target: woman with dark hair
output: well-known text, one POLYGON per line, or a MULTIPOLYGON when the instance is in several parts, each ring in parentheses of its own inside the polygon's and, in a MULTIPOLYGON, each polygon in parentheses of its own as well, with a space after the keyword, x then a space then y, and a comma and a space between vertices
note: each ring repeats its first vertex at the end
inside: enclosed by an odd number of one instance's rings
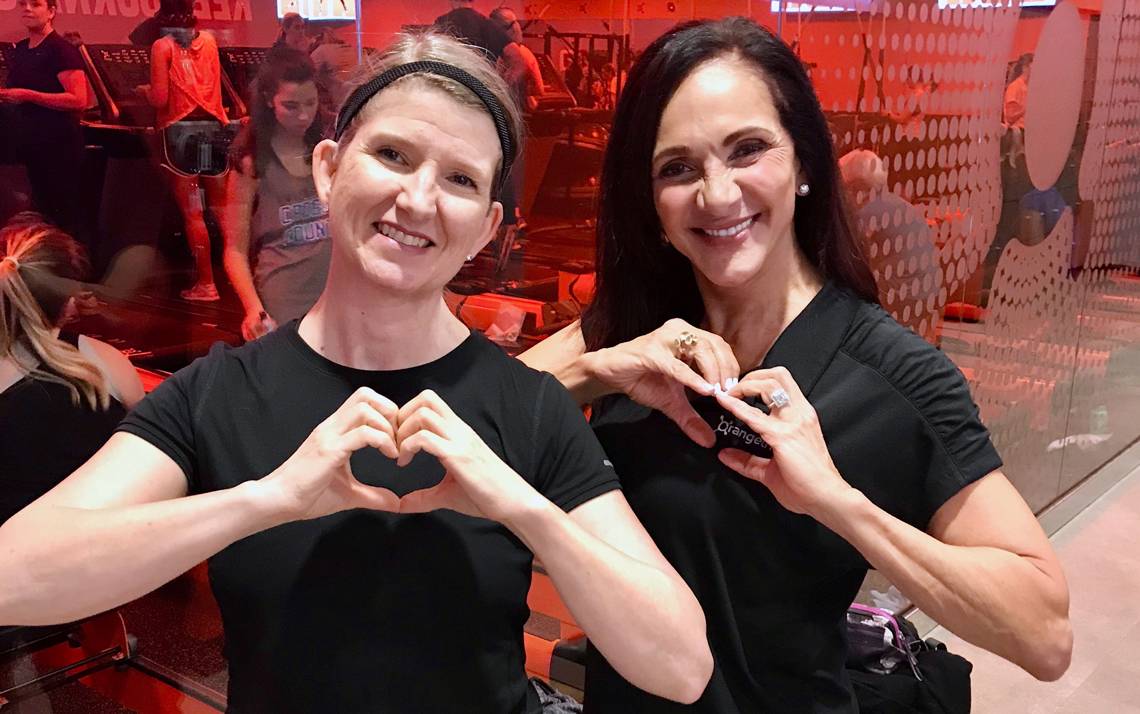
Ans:
POLYGON ((300 14, 295 12, 287 12, 281 18, 279 35, 272 46, 273 50, 290 49, 303 52, 309 52, 309 43, 306 33, 306 22, 300 14))
POLYGON ((333 250, 325 292, 305 316, 237 349, 217 345, 210 354, 169 378, 133 410, 104 448, 64 482, 0 527, 0 622, 28 625, 67 621, 137 598, 209 557, 210 580, 225 626, 229 712, 485 712, 527 714, 538 711, 543 694, 527 683, 523 637, 533 558, 538 557, 578 622, 623 676, 664 698, 695 701, 712 670, 703 617, 694 596, 634 519, 605 456, 571 398, 552 376, 529 369, 459 321, 443 301, 444 285, 493 237, 504 212, 499 198, 522 133, 521 115, 504 81, 479 53, 447 37, 402 35, 345 101, 334 136, 316 146, 312 168, 319 196, 327 202, 333 250))
POLYGON ((226 237, 224 267, 245 311, 241 329, 245 340, 255 339, 280 324, 302 317, 312 306, 324 288, 330 256, 326 208, 318 198, 312 175, 312 151, 323 136, 315 67, 305 54, 283 47, 269 54, 253 85, 252 120, 241 132, 231 152, 237 170, 229 173, 229 211, 223 227, 226 237))
POLYGON ((219 299, 214 280, 209 236, 204 215, 206 208, 221 208, 226 200, 224 175, 227 170, 228 135, 226 131, 229 120, 223 104, 220 59, 216 40, 211 33, 197 30, 192 0, 161 0, 157 15, 163 34, 151 47, 151 83, 140 88, 157 113, 156 126, 162 138, 161 162, 184 220, 185 231, 196 269, 196 279, 193 286, 181 292, 181 298, 192 301, 215 301, 219 299))
POLYGON ((0 524, 58 484, 106 443, 126 411, 142 398, 143 390, 137 374, 126 358, 111 345, 64 329, 88 263, 80 246, 60 229, 37 220, 19 221, 20 215, 0 232, 0 464, 0 524))
MULTIPOLYGON (((716 669, 694 712, 856 712, 857 706, 845 669, 845 614, 870 566, 878 569, 929 615, 966 639, 1006 657, 1041 679, 1056 679, 1067 669, 1071 650, 1067 584, 1051 546, 1024 501, 1001 473, 1001 464, 960 372, 944 355, 890 318, 879 306, 873 276, 847 219, 827 123, 802 65, 781 39, 745 18, 683 24, 652 43, 635 65, 617 107, 604 167, 598 218, 598 293, 580 323, 523 355, 528 364, 554 372, 582 403, 598 399, 591 419, 636 513, 704 605, 716 669)), ((597 711, 689 711, 636 689, 595 652, 587 664, 586 707, 597 711)))
POLYGON ((28 36, 16 44, 12 52, 6 87, 0 89, 0 111, 0 118, 4 134, 2 141, 26 168, 36 210, 74 235, 87 235, 76 208, 80 205, 80 179, 84 145, 79 116, 88 103, 87 83, 80 51, 55 31, 53 25, 57 10, 57 0, 20 0, 21 18, 28 36))

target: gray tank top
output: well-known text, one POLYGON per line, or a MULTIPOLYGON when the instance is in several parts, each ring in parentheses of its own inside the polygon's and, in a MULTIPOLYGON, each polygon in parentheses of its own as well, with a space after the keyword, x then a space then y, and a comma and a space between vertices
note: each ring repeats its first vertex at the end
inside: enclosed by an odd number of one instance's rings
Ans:
POLYGON ((271 151, 271 159, 260 177, 251 225, 252 245, 251 255, 255 256, 254 283, 267 312, 279 324, 301 317, 310 309, 324 288, 331 250, 328 234, 327 210, 318 199, 311 175, 299 177, 290 174, 271 151))

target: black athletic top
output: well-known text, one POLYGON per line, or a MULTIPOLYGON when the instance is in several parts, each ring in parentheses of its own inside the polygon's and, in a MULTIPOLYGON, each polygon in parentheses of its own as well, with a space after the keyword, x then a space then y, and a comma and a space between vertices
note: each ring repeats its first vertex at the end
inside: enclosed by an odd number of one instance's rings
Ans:
MULTIPOLYGON (((533 554, 501 524, 448 511, 398 515, 357 509, 310 521, 289 523, 245 538, 209 559, 211 584, 223 617, 229 666, 230 712, 523 712, 529 708, 523 637, 533 554)), ((183 468, 192 494, 224 489, 272 472, 359 387, 369 386, 401 406, 425 389, 435 390, 498 456, 566 512, 619 486, 612 469, 573 400, 557 381, 510 358, 480 334, 473 334, 446 356, 422 366, 392 371, 363 371, 335 364, 308 347, 292 323, 235 350, 217 344, 209 354, 167 380, 134 410, 119 429, 150 441, 183 468)), ((444 471, 436 458, 422 452, 404 469, 371 448, 353 455, 351 469, 361 482, 389 487, 399 495, 440 482, 444 471)))
MULTIPOLYGON (((869 565, 851 545, 813 519, 784 510, 764 486, 723 467, 713 451, 694 445, 665 417, 622 398, 594 412, 594 429, 620 475, 625 496, 664 554, 692 588, 703 606, 716 667, 710 684, 697 704, 687 708, 646 694, 626 683, 595 651, 589 658, 585 693, 588 712, 851 713, 859 711, 845 673, 845 611, 857 593, 869 565)), ((923 530, 937 509, 963 487, 1002 466, 961 373, 946 356, 876 307, 828 284, 780 335, 761 366, 785 366, 816 410, 833 460, 844 478, 887 512, 923 530)))
MULTIPOLYGON (((57 76, 62 72, 72 70, 84 70, 84 64, 79 50, 54 30, 36 47, 32 48, 27 37, 16 44, 11 59, 8 80, 8 88, 22 88, 47 93, 61 93, 65 91, 57 76)), ((20 142, 36 142, 49 141, 63 133, 78 132, 79 112, 57 110, 27 102, 23 102, 15 106, 13 113, 14 129, 20 142)))
MULTIPOLYGON (((89 459, 108 439, 126 412, 123 406, 112 397, 109 408, 105 411, 89 409, 84 403, 74 404, 68 389, 62 385, 26 377, 0 393, 0 524, 55 486, 89 459)), ((60 333, 60 339, 76 346, 78 335, 60 333)))

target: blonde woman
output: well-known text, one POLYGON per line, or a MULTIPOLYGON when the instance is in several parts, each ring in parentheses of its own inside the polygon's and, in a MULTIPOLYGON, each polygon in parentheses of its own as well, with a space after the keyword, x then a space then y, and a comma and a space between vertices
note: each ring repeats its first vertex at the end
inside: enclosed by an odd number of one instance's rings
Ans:
POLYGON ((525 675, 523 637, 533 557, 538 557, 578 622, 615 668, 637 686, 675 701, 694 701, 713 671, 702 613, 693 594, 658 551, 626 504, 612 468, 569 395, 550 375, 529 369, 454 318, 442 292, 466 260, 490 241, 502 219, 501 191, 521 134, 521 117, 503 80, 482 57, 449 37, 407 35, 380 56, 378 68, 344 102, 334 136, 314 148, 313 174, 318 195, 328 206, 332 256, 324 293, 305 316, 235 350, 220 347, 168 380, 133 411, 104 449, 54 490, 0 527, 0 621, 30 624, 71 620, 137 598, 209 557, 211 582, 226 630, 230 712, 534 712, 542 699, 525 675))
POLYGON ((81 250, 74 240, 52 225, 34 223, 12 226, 0 231, 0 443, 0 523, 49 490, 89 458, 108 439, 121 418, 144 395, 139 378, 125 357, 109 344, 61 330, 85 265, 81 250))

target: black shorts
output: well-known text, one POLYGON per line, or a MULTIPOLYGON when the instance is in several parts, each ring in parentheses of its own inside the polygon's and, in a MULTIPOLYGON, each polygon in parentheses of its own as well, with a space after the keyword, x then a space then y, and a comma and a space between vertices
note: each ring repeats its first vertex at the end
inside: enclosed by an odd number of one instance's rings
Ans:
POLYGON ((229 146, 236 134, 237 124, 224 125, 213 119, 207 120, 188 119, 173 123, 162 132, 164 163, 181 173, 191 175, 216 176, 226 173, 229 167, 228 160, 229 146))

